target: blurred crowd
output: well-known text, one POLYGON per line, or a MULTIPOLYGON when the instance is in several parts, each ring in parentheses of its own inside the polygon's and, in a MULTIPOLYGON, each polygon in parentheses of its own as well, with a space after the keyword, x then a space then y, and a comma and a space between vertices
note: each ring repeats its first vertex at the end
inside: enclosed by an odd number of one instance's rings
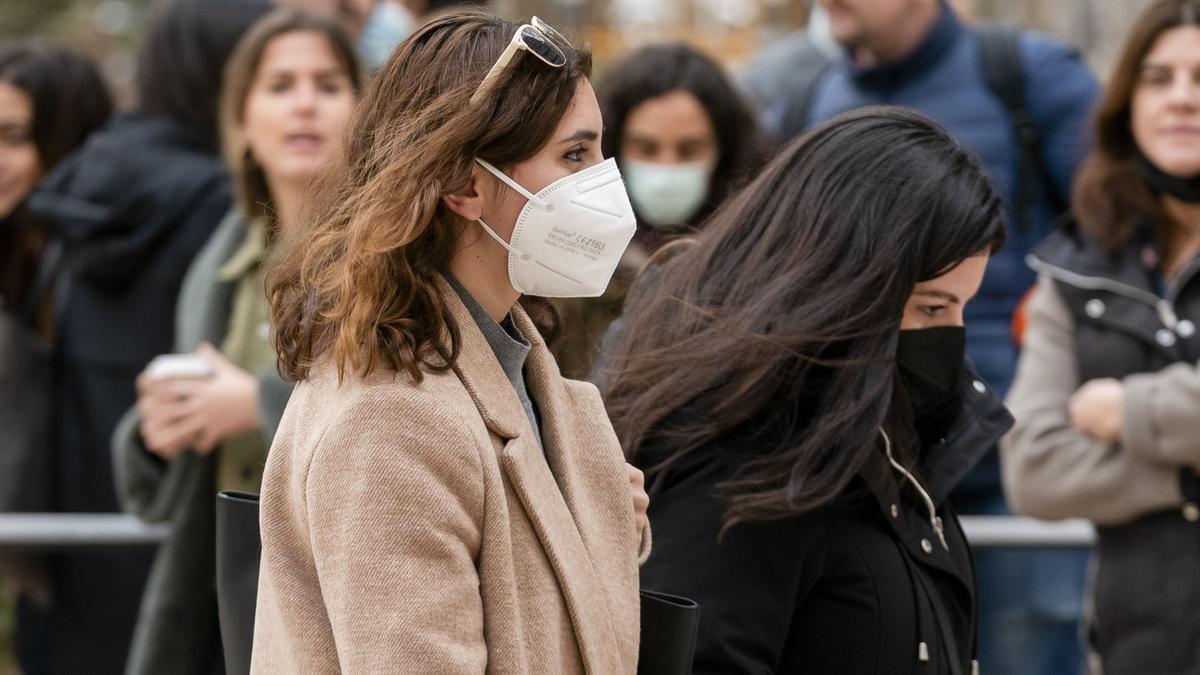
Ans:
MULTIPOLYGON (((1005 399, 1017 423, 1001 443, 964 451, 942 466, 946 499, 961 514, 1088 518, 1101 529, 1096 552, 1072 551, 974 551, 977 657, 985 674, 1082 674, 1102 661, 1106 673, 1200 673, 1200 446, 1195 411, 1200 404, 1200 306, 1193 281, 1200 238, 1200 2, 1158 0, 1139 21, 1105 90, 1072 48, 1032 31, 974 21, 950 0, 817 0, 808 29, 772 44, 737 75, 685 43, 649 44, 598 71, 593 81, 604 123, 601 150, 617 162, 636 215, 637 231, 603 296, 555 300, 561 334, 551 347, 564 376, 598 383, 623 439, 647 402, 625 396, 613 369, 656 324, 646 311, 625 315, 640 284, 698 239, 721 209, 745 208, 745 185, 805 133, 848 111, 883 105, 912 109, 932 119, 978 161, 1005 205, 1006 233, 964 315, 973 385, 1005 399)), ((145 31, 138 56, 136 106, 118 111, 94 63, 68 46, 36 38, 0 42, 0 511, 128 514, 173 525, 169 539, 158 548, 1 555, 0 570, 13 588, 17 666, 25 673, 222 673, 215 587, 214 496, 219 489, 258 492, 271 443, 294 386, 279 370, 266 289, 277 241, 303 231, 328 167, 341 158, 359 98, 399 44, 427 21, 475 3, 410 0, 167 0, 145 31)), ((724 611, 719 593, 702 627, 696 670, 759 672, 757 654, 786 639, 724 611), (732 635, 742 647, 735 655, 704 649, 732 635)), ((682 353, 669 372, 708 369, 715 352, 682 353)), ((662 582, 687 574, 651 557, 642 578, 662 582)), ((806 277, 758 278, 762 293, 806 277)), ((674 511, 656 518, 651 490, 651 523, 669 533, 674 511)), ((762 242, 760 270, 774 269, 769 238, 762 242)), ((802 193, 812 186, 783 182, 780 191, 802 193)), ((746 415, 770 408, 746 397, 746 415)), ((729 273, 731 289, 751 280, 729 273)), ((747 594, 730 603, 768 602, 747 594)))

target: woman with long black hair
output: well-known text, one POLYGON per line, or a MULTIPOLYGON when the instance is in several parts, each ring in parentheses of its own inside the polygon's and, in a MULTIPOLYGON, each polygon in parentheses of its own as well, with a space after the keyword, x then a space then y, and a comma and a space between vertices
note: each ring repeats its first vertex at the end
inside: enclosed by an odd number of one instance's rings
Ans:
MULTIPOLYGON (((0 510, 43 511, 53 502, 45 443, 49 428, 49 352, 52 336, 53 293, 48 282, 58 261, 53 229, 31 213, 28 199, 42 178, 105 124, 112 112, 112 98, 97 67, 90 58, 74 50, 39 38, 0 42, 0 431, 0 510)), ((45 672, 52 664, 53 585, 45 558, 0 556, 0 579, 18 589, 15 648, 17 661, 25 672, 45 672)), ((110 622, 116 632, 122 628, 120 620, 110 622)), ((105 663, 109 653, 102 653, 98 660, 105 663)))
POLYGON ((974 586, 970 550, 945 496, 1012 422, 1006 410, 964 360, 963 308, 979 288, 987 262, 1004 238, 1000 201, 970 156, 928 118, 898 109, 870 108, 839 117, 793 144, 738 196, 716 213, 695 245, 665 263, 637 293, 629 309, 607 389, 607 408, 625 450, 647 474, 656 547, 642 573, 642 586, 695 598, 703 609, 695 666, 697 673, 969 673, 974 665, 974 586))

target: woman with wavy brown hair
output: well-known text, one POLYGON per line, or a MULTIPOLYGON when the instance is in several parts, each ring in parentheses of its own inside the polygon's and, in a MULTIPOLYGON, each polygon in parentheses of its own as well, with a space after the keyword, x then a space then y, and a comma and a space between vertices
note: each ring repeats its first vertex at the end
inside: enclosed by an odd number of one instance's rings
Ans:
POLYGON ((254 672, 633 672, 638 652, 638 560, 647 543, 641 475, 626 465, 595 387, 563 379, 545 343, 555 319, 545 298, 599 295, 634 231, 633 213, 614 162, 601 156, 602 119, 589 79, 590 57, 537 18, 522 27, 479 12, 451 14, 428 24, 399 47, 372 83, 360 105, 340 176, 332 181, 323 213, 289 243, 269 282, 281 370, 298 382, 269 454, 261 498, 262 558, 253 654, 254 672))
POLYGON ((1043 518, 1087 517, 1097 525, 1089 637, 1107 675, 1200 672, 1200 488, 1195 468, 1200 466, 1200 337, 1195 326, 1200 322, 1200 8, 1198 0, 1158 0, 1148 8, 1133 30, 1097 114, 1095 150, 1082 169, 1074 190, 1074 222, 1047 240, 1029 260, 1041 276, 1029 305, 1024 347, 1010 402, 1018 423, 1002 447, 1005 488, 1015 511, 1043 518))

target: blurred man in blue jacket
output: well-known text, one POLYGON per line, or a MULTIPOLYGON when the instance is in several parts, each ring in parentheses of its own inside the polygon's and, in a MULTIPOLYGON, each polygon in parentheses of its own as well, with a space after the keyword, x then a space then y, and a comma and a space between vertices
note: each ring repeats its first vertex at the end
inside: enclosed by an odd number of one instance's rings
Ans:
MULTIPOLYGON (((1023 258, 1047 234, 1068 203, 1073 173, 1089 148, 1089 115, 1099 89, 1095 78, 1073 49, 1031 32, 1010 32, 1012 63, 1002 64, 1018 74, 1020 106, 1030 119, 1025 128, 1037 137, 1024 165, 1013 112, 987 75, 982 43, 986 29, 967 26, 945 0, 817 0, 828 13, 831 34, 845 49, 797 101, 809 127, 843 112, 867 105, 898 105, 913 108, 935 119, 979 157, 1010 206, 1008 241, 1002 251, 993 256, 979 294, 967 308, 968 355, 1001 397, 1005 395, 1015 370, 1018 348, 1012 336, 1013 312, 1036 279, 1023 258)), ((1078 637, 1085 559, 1082 553, 985 551, 976 553, 981 600, 980 654, 985 673, 1058 674, 1078 673, 1083 659, 1078 637)), ((1006 514, 995 450, 974 471, 953 498, 959 511, 970 514, 1006 514)))

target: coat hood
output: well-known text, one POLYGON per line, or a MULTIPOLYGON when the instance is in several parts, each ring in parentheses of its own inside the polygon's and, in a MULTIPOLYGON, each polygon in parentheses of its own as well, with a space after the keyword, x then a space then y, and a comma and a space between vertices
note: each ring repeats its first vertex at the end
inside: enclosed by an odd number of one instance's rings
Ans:
POLYGON ((215 198, 232 201, 226 170, 220 159, 215 139, 165 118, 154 118, 132 113, 117 116, 46 176, 29 200, 30 211, 62 238, 77 274, 104 285, 118 285, 130 277, 156 251, 172 230, 189 212, 215 198))

